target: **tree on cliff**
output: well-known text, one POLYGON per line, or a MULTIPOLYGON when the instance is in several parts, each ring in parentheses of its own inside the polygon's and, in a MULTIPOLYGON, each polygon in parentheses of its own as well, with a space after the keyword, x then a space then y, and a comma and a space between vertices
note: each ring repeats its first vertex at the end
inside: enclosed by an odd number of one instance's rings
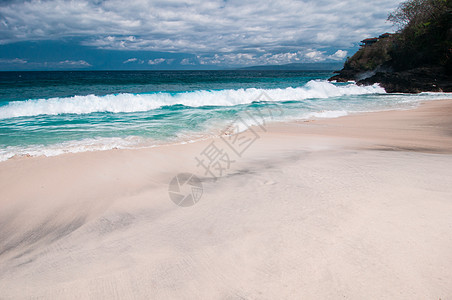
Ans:
POLYGON ((444 0, 412 0, 401 3, 395 11, 389 14, 388 21, 390 21, 400 29, 403 29, 408 26, 417 26, 430 20, 434 19, 438 16, 447 10, 448 4, 450 5, 450 1, 444 0))
POLYGON ((389 92, 452 91, 452 0, 409 0, 400 4, 398 8, 388 16, 388 20, 394 23, 400 30, 388 38, 379 39, 375 44, 363 47, 344 63, 344 67, 338 74, 329 80, 345 81, 354 80, 361 84, 379 83, 389 92))
POLYGON ((397 70, 409 69, 422 65, 440 65, 445 66, 450 64, 452 53, 452 19, 451 0, 410 0, 400 4, 396 11, 388 15, 388 20, 391 21, 400 28, 399 34, 395 36, 390 55, 392 59, 391 65, 397 70))

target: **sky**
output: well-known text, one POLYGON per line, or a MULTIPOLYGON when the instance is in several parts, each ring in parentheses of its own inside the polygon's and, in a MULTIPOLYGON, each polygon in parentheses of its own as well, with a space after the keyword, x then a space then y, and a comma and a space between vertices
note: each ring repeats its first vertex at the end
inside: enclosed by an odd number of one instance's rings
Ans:
POLYGON ((116 0, 0 0, 0 70, 109 69, 211 69, 294 63, 340 62, 357 51, 359 42, 363 39, 394 31, 392 24, 386 21, 387 15, 397 7, 400 1, 392 0, 365 1, 361 0, 272 0, 116 0))

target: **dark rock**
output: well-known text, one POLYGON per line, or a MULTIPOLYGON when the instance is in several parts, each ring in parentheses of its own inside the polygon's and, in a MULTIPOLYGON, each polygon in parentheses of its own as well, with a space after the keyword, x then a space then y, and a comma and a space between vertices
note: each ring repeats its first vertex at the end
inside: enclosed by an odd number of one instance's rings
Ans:
POLYGON ((346 82, 351 81, 355 81, 356 79, 356 72, 352 70, 340 70, 342 71, 338 71, 334 72, 339 74, 328 79, 329 81, 346 82))
POLYGON ((442 67, 421 67, 413 69, 399 72, 378 72, 374 75, 368 78, 356 82, 361 85, 370 85, 378 82, 388 93, 409 93, 432 92, 452 92, 452 77, 446 74, 446 70, 442 67))
POLYGON ((409 93, 432 92, 452 92, 452 75, 445 67, 437 66, 425 66, 408 70, 396 72, 390 70, 385 72, 382 72, 377 70, 370 76, 364 76, 366 72, 359 72, 355 70, 341 70, 338 75, 333 76, 328 80, 333 81, 342 82, 355 81, 360 85, 371 85, 377 83, 385 89, 389 93, 409 93), (359 78, 366 77, 363 79, 359 78))

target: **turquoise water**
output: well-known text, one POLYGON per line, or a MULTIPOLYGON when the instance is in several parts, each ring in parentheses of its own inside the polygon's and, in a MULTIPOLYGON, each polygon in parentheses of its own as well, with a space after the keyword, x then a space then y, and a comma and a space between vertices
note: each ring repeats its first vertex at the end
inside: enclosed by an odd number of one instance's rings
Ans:
POLYGON ((255 125, 258 116, 274 121, 315 118, 332 118, 358 112, 409 108, 417 105, 421 100, 444 97, 444 94, 423 94, 417 95, 387 94, 378 86, 359 87, 352 83, 330 83, 325 80, 331 76, 332 72, 277 71, 131 71, 127 72, 0 72, 0 160, 5 160, 15 155, 55 155, 63 153, 120 148, 147 147, 164 143, 187 141, 219 134, 240 116, 247 119, 248 125, 255 125))

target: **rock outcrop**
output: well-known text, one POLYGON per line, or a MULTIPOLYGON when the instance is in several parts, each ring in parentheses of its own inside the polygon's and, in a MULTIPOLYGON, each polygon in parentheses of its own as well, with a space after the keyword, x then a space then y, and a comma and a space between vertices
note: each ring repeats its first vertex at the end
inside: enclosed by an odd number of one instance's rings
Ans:
POLYGON ((386 35, 370 45, 364 45, 352 57, 347 59, 342 70, 337 72, 338 74, 328 80, 342 82, 355 81, 359 84, 366 85, 378 83, 388 92, 394 93, 398 92, 405 93, 434 92, 452 92, 452 0, 424 0, 424 5, 434 5, 434 7, 419 8, 424 10, 431 9, 430 14, 413 19, 399 32, 390 36, 386 35))

